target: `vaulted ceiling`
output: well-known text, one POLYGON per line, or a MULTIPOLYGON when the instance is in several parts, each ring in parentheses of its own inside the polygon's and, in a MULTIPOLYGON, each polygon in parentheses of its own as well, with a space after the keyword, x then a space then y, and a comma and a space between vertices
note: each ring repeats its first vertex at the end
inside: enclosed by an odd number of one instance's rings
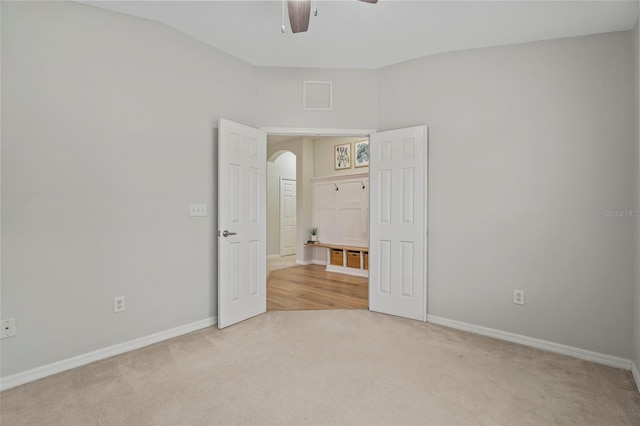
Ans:
POLYGON ((638 1, 417 1, 379 0, 378 4, 370 4, 355 0, 317 1, 318 15, 311 17, 308 33, 291 34, 287 18, 285 34, 281 32, 283 10, 281 1, 85 1, 84 3, 160 22, 257 66, 356 68, 376 69, 389 65, 432 54, 467 49, 626 30, 631 29, 638 17, 638 1))

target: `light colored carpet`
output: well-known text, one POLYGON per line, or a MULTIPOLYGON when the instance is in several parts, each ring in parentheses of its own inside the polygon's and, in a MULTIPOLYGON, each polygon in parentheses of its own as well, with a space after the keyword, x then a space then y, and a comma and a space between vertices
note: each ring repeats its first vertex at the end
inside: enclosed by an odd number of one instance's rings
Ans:
POLYGON ((1 424, 125 425, 130 424, 191 425, 257 424, 268 425, 339 424, 440 425, 640 425, 640 398, 629 372, 447 328, 364 311, 320 311, 271 312, 220 331, 213 327, 37 381, 1 393, 1 424))

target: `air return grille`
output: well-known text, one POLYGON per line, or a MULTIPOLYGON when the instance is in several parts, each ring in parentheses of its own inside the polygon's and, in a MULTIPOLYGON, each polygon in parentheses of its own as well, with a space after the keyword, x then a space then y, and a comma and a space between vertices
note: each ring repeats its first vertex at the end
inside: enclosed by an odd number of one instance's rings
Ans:
POLYGON ((303 81, 303 110, 332 110, 332 82, 328 81, 303 81))

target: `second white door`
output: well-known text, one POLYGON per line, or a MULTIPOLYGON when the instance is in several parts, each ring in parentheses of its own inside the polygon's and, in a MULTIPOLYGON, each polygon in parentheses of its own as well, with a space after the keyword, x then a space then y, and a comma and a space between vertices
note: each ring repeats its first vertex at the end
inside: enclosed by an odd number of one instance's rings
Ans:
POLYGON ((372 134, 370 138, 370 237, 369 260, 370 264, 369 305, 371 310, 418 320, 426 321, 427 227, 427 183, 427 126, 419 126, 410 128, 388 131, 372 134))
POLYGON ((280 254, 283 256, 296 254, 296 180, 292 179, 280 178, 280 254))

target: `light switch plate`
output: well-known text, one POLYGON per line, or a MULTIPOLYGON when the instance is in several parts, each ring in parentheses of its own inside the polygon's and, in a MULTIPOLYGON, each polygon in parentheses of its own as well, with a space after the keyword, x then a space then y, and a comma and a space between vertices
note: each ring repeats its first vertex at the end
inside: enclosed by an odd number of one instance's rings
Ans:
POLYGON ((199 217, 203 217, 207 216, 207 205, 205 204, 190 204, 190 208, 189 212, 190 216, 199 217))

